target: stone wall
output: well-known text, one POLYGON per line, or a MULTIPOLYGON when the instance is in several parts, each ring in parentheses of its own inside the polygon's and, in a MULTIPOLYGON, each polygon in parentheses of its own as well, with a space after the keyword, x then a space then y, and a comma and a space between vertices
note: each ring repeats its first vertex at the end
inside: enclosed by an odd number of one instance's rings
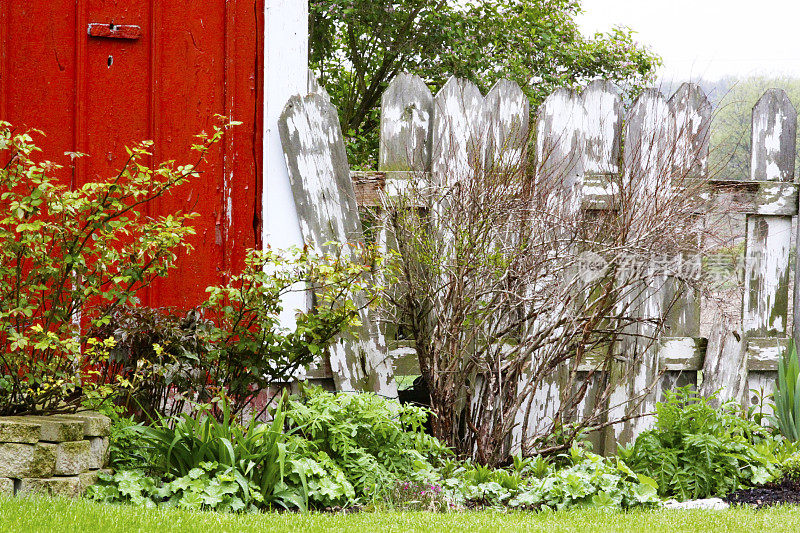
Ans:
POLYGON ((8 496, 41 493, 52 495, 79 496, 96 481, 99 471, 107 466, 110 426, 110 419, 100 414, 87 412, 75 414, 48 416, 26 416, 0 417, 0 495, 8 496))

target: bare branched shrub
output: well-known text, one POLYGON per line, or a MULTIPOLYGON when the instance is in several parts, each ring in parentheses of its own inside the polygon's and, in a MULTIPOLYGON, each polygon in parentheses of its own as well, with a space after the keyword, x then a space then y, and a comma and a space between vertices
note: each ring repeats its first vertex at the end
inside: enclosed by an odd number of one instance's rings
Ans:
POLYGON ((501 463, 519 450, 532 455, 564 448, 581 434, 641 415, 641 404, 659 381, 655 344, 684 293, 702 290, 698 258, 711 245, 713 229, 702 222, 708 196, 699 154, 693 154, 693 143, 675 141, 685 124, 640 129, 653 132, 650 138, 627 139, 628 153, 618 163, 619 173, 591 174, 584 171, 581 150, 564 150, 557 139, 540 144, 537 157, 528 157, 533 139, 486 154, 484 139, 474 136, 466 161, 455 152, 441 159, 450 165, 435 167, 432 174, 420 172, 404 186, 403 194, 386 198, 390 238, 396 250, 392 266, 395 288, 387 293, 388 312, 415 345, 422 375, 430 391, 434 434, 463 455, 491 465, 501 463), (621 408, 615 392, 631 383, 621 408), (554 161, 553 154, 571 154, 554 161))

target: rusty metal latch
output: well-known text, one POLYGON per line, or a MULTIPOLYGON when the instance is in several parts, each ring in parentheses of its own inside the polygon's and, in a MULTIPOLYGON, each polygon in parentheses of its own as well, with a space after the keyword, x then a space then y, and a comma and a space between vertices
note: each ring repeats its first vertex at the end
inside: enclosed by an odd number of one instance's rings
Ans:
POLYGON ((117 25, 113 23, 90 23, 88 26, 88 34, 90 37, 119 39, 130 40, 137 40, 142 37, 142 30, 140 26, 134 25, 117 25))

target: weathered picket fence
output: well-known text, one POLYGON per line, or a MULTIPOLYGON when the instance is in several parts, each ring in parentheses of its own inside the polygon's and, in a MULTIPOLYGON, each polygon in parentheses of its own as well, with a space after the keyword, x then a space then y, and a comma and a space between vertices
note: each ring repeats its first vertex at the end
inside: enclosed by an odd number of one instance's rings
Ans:
MULTIPOLYGON (((628 402, 637 397, 637 412, 650 413, 664 391, 685 384, 699 385, 698 374, 702 371, 701 393, 747 401, 750 389, 772 390, 778 357, 788 344, 791 230, 798 207, 798 185, 793 181, 797 113, 783 90, 770 89, 753 108, 751 173, 748 181, 711 180, 711 185, 737 197, 737 210, 746 215, 745 282, 741 320, 718 322, 708 340, 700 337, 700 296, 670 278, 646 290, 641 304, 655 315, 664 312, 663 302, 676 293, 677 304, 670 306, 664 335, 636 361, 625 363, 629 377, 615 389, 609 401, 610 419, 629 411, 628 402), (661 385, 641 399, 643 389, 658 375, 661 385)), ((280 129, 304 238, 320 247, 328 241, 364 241, 358 206, 381 207, 381 194, 391 195, 425 171, 435 178, 442 170, 467 169, 510 151, 526 149, 530 113, 528 99, 515 83, 502 80, 484 97, 473 83, 452 77, 435 97, 419 77, 402 74, 393 81, 383 95, 379 171, 350 173, 336 112, 324 94, 292 97, 281 118, 280 129)), ((658 166, 651 163, 670 150, 674 175, 707 178, 711 105, 699 86, 684 83, 669 100, 656 90, 646 90, 625 113, 622 100, 611 83, 596 80, 580 93, 560 88, 548 97, 536 114, 537 172, 559 172, 568 178, 571 193, 564 198, 578 209, 599 210, 614 209, 613 177, 637 170, 644 176, 658 166)), ((395 341, 387 328, 388 343, 368 309, 361 316, 365 326, 361 338, 334 350, 329 359, 333 380, 341 390, 370 390, 393 397, 397 394, 392 372, 413 373, 413 347, 395 341)), ((614 426, 606 432, 604 450, 629 441, 652 422, 652 417, 641 417, 614 426)), ((560 392, 555 382, 532 397, 531 416, 545 417, 556 411, 560 392)), ((800 291, 794 291, 795 339, 800 331, 800 291)), ((795 268, 795 287, 800 280, 800 269, 795 268)))

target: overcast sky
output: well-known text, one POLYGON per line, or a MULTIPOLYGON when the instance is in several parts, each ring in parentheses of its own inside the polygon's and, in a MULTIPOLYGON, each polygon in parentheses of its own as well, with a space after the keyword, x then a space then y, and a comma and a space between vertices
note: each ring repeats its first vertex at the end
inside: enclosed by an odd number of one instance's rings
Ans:
POLYGON ((577 19, 583 31, 590 35, 597 31, 605 31, 616 25, 626 25, 637 31, 636 39, 663 57, 664 65, 661 74, 666 81, 681 81, 700 78, 717 79, 726 75, 772 74, 800 76, 800 0, 670 0, 666 2, 651 0, 582 0, 585 13, 577 19))

